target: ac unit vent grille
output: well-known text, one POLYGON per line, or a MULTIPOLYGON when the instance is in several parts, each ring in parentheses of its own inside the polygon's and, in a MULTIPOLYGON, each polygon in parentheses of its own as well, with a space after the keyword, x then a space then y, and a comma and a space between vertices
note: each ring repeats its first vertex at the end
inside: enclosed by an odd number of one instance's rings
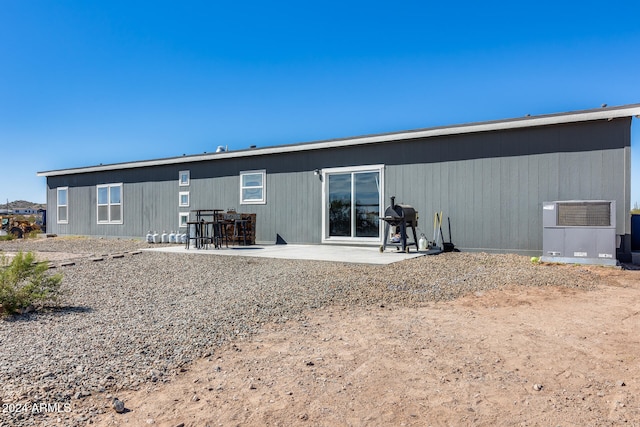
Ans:
POLYGON ((607 226, 611 226, 611 215, 610 202, 563 202, 557 204, 557 226, 607 226))

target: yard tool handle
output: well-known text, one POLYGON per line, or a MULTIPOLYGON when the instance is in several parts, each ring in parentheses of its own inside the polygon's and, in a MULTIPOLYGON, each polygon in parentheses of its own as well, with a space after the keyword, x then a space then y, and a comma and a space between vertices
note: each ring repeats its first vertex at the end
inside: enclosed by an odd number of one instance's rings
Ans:
POLYGON ((433 240, 434 244, 435 244, 437 232, 437 227, 438 215, 436 211, 434 214, 434 225, 433 240))

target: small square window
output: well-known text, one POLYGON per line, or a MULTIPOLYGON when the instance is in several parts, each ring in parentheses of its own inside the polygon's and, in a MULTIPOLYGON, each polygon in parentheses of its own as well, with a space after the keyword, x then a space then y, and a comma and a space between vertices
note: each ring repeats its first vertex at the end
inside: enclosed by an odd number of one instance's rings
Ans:
POLYGON ((179 215, 179 228, 185 228, 189 225, 187 223, 189 220, 189 213, 187 212, 180 212, 179 215))
POLYGON ((179 207, 189 207, 190 201, 189 197, 189 193, 188 191, 186 192, 179 192, 179 207))
POLYGON ((179 186, 189 186, 190 182, 190 173, 189 169, 184 171, 180 171, 179 174, 179 186))

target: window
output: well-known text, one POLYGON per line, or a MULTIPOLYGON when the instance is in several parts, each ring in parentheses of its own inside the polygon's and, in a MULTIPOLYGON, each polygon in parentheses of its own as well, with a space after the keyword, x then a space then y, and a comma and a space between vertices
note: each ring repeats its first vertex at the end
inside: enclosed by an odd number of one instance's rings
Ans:
POLYGON ((179 174, 179 186, 189 186, 190 177, 190 173, 189 169, 184 171, 180 171, 179 174))
POLYGON ((240 173, 240 204, 266 204, 265 184, 266 172, 265 170, 260 170, 258 171, 246 171, 240 173))
POLYGON ((179 192, 179 207, 189 207, 189 193, 188 191, 186 192, 179 192))
POLYGON ((189 225, 187 223, 189 220, 189 213, 187 212, 180 212, 179 215, 179 228, 185 228, 189 225))
POLYGON ((384 175, 384 165, 379 165, 326 169, 322 171, 323 181, 323 242, 345 241, 356 242, 379 242, 382 234, 380 216, 383 211, 382 203, 384 175))
POLYGON ((57 223, 64 224, 68 223, 68 187, 62 187, 57 189, 57 223))
POLYGON ((97 222, 100 224, 123 224, 122 193, 122 183, 117 184, 97 185, 97 222))

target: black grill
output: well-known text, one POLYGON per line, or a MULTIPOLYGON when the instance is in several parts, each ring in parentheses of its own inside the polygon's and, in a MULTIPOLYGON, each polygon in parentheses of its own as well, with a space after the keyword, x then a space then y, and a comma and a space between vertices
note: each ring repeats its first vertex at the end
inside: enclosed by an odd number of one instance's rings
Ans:
POLYGON ((417 227, 417 212, 412 206, 408 205, 395 203, 395 197, 391 197, 391 204, 386 208, 384 217, 381 217, 381 220, 385 221, 385 228, 383 244, 380 248, 381 252, 385 250, 388 245, 400 249, 404 252, 409 252, 409 246, 415 246, 418 250, 418 241, 415 228, 417 227), (408 243, 408 228, 412 228, 413 241, 408 243), (391 237, 391 227, 395 228, 395 232, 391 237))
POLYGON ((399 223, 395 225, 397 225, 403 220, 407 225, 409 227, 417 226, 416 215, 416 210, 412 206, 406 205, 395 204, 395 197, 391 197, 391 204, 384 212, 384 220, 387 220, 399 223))

